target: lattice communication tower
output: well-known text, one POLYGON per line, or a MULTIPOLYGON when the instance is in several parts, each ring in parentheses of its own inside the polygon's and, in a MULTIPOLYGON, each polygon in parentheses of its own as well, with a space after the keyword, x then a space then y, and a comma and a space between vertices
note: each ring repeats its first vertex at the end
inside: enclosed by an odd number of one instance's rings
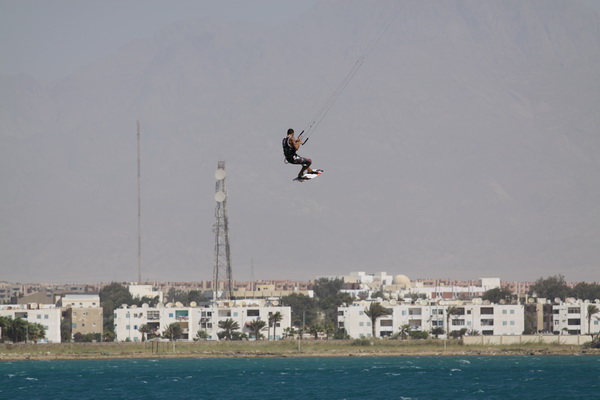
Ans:
POLYGON ((215 260, 213 276, 213 298, 215 301, 219 299, 231 299, 233 288, 231 261, 230 254, 229 235, 227 205, 227 193, 225 183, 226 174, 224 161, 219 161, 215 177, 217 181, 215 191, 216 209, 215 211, 216 221, 213 228, 215 235, 215 260))

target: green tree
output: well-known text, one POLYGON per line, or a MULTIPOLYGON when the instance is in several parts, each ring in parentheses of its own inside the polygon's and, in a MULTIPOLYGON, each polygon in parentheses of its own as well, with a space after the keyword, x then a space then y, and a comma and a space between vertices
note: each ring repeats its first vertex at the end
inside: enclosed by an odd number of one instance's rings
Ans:
POLYGON ((482 299, 490 301, 492 303, 498 304, 502 300, 510 302, 512 298, 512 293, 509 289, 505 288, 495 288, 487 291, 483 294, 482 299))
POLYGON ((61 320, 61 342, 65 343, 70 341, 72 336, 72 325, 70 315, 69 316, 69 317, 61 320))
MULTIPOLYGON (((338 307, 344 304, 352 303, 353 297, 347 293, 340 292, 343 286, 343 280, 339 279, 335 279, 319 278, 313 285, 313 289, 319 310, 323 313, 325 321, 330 321, 335 325, 337 325, 337 317, 338 307)), ((310 325, 307 320, 306 324, 310 325)))
POLYGON ((29 323, 28 326, 28 332, 29 340, 36 342, 46 337, 46 333, 45 328, 42 324, 36 323, 29 323))
POLYGON ((168 290, 166 298, 167 302, 175 303, 179 302, 183 304, 189 304, 188 293, 180 289, 177 289, 173 287, 172 287, 168 290))
POLYGON ((592 284, 584 282, 580 282, 573 287, 569 292, 569 297, 573 297, 577 299, 594 301, 596 299, 600 299, 600 285, 593 283, 592 284))
POLYGON ((268 324, 263 320, 257 319, 252 321, 249 325, 250 329, 256 340, 260 340, 263 335, 259 332, 268 324))
POLYGON ((124 286, 118 283, 111 283, 100 290, 99 295, 101 304, 103 308, 103 323, 105 332, 114 332, 114 310, 120 307, 124 304, 131 305, 133 304, 133 299, 128 289, 124 286))
POLYGON ((220 334, 227 340, 232 340, 233 336, 233 332, 238 330, 240 329, 239 324, 235 321, 230 318, 223 321, 219 321, 218 323, 218 327, 224 331, 220 332, 220 334))
POLYGON ((188 294, 188 305, 192 304, 190 303, 192 302, 196 302, 197 304, 203 302, 205 299, 202 291, 196 290, 190 290, 188 294))
POLYGON ((335 328, 333 324, 329 321, 326 321, 323 326, 323 331, 326 335, 328 341, 329 340, 331 335, 334 334, 335 330, 335 328))
POLYGON ((176 322, 169 324, 165 330, 163 332, 163 337, 169 338, 172 341, 180 338, 182 335, 183 330, 180 323, 179 322, 176 322))
POLYGON ((410 326, 409 324, 405 324, 401 326, 400 325, 399 338, 402 340, 406 340, 408 337, 411 330, 410 331, 410 326))
POLYGON ((365 308, 365 314, 371 319, 372 334, 375 339, 376 336, 376 323, 377 319, 383 316, 390 314, 390 311, 382 306, 379 302, 371 302, 368 308, 365 308))
POLYGON ((323 327, 317 323, 311 326, 309 330, 309 333, 314 336, 314 339, 317 340, 318 338, 319 333, 323 331, 323 327))
POLYGON ((276 340, 276 327, 277 325, 283 318, 282 314, 278 311, 269 315, 268 319, 269 323, 269 327, 273 327, 273 340, 276 340))
POLYGON ((149 337, 148 335, 153 332, 153 330, 150 325, 146 324, 144 324, 140 326, 138 330, 141 334, 142 332, 142 342, 145 342, 149 337))
POLYGON ((591 320, 593 315, 600 312, 600 310, 596 305, 592 304, 588 304, 587 309, 588 330, 588 333, 592 334, 591 333, 591 320))
POLYGON ((413 339, 427 339, 429 336, 428 332, 424 331, 410 331, 409 334, 410 338, 413 339))
POLYGON ((207 340, 209 337, 208 332, 205 330, 202 329, 197 331, 196 338, 198 340, 207 340))
POLYGON ((536 295, 537 297, 544 298, 552 300, 555 298, 559 298, 563 300, 569 295, 570 290, 566 283, 563 275, 558 275, 545 278, 539 278, 530 288, 530 295, 536 295))
POLYGON ((434 327, 433 329, 432 327, 431 334, 437 339, 440 334, 444 334, 445 332, 445 330, 441 327, 434 327))
POLYGON ((292 326, 301 327, 303 323, 310 326, 317 318, 318 312, 318 306, 316 300, 303 294, 294 293, 282 297, 281 300, 282 305, 291 307, 291 312, 292 326))
POLYGON ((292 338, 292 339, 296 336, 297 332, 293 327, 287 327, 284 329, 283 338, 292 338))

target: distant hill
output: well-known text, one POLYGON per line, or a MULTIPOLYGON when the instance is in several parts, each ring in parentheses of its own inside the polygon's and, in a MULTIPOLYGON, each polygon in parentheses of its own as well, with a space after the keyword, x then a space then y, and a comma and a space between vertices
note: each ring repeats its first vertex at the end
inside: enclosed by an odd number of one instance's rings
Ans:
POLYGON ((446 275, 460 280, 495 275, 507 280, 524 280, 561 273, 570 280, 593 279, 600 259, 600 37, 598 14, 577 1, 390 1, 329 0, 279 27, 191 19, 157 31, 155 36, 134 42, 49 88, 24 75, 0 77, 0 174, 2 201, 0 208, 0 270, 8 281, 87 281, 134 280, 137 275, 136 119, 142 122, 142 152, 143 278, 151 280, 203 280, 211 278, 214 246, 214 174, 218 160, 226 160, 234 279, 248 280, 253 259, 257 278, 305 279, 360 270, 407 274, 411 278, 446 275), (301 152, 326 172, 317 180, 300 184, 291 181, 299 168, 283 164, 280 142, 288 127, 303 130, 392 15, 395 19, 301 152))

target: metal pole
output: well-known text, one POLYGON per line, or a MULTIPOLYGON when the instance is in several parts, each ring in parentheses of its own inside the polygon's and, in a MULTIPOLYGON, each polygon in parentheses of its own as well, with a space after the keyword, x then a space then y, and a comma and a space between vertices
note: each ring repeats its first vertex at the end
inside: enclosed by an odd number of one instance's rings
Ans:
POLYGON ((137 176, 138 214, 138 284, 142 284, 141 271, 141 163, 140 140, 140 122, 138 119, 137 124, 137 176))

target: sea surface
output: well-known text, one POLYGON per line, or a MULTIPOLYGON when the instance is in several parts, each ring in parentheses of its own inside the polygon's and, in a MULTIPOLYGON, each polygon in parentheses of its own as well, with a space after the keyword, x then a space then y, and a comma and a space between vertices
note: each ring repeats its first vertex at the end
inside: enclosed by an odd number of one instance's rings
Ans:
POLYGON ((497 399, 600 399, 600 356, 478 356, 402 357, 254 358, 116 359, 104 360, 0 361, 0 399, 259 399, 263 400, 284 399, 497 399))

